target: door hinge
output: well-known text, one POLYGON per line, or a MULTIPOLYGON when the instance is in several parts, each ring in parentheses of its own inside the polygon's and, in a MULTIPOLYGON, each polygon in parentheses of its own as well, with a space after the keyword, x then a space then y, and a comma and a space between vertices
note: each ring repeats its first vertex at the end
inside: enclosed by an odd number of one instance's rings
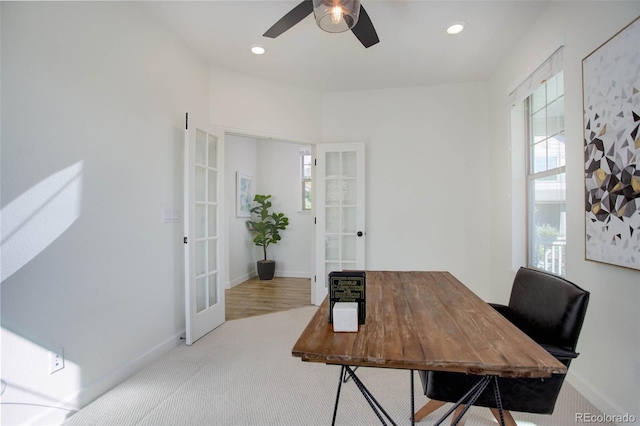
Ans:
POLYGON ((317 166, 317 159, 314 159, 314 165, 317 166))
POLYGON ((317 282, 316 277, 316 275, 314 275, 314 282, 317 282))
POLYGON ((185 118, 185 130, 188 130, 188 113, 187 111, 185 118))
POLYGON ((314 224, 317 224, 317 217, 314 217, 314 224))
POLYGON ((188 238, 185 236, 183 239, 183 243, 186 244, 188 244, 188 238))

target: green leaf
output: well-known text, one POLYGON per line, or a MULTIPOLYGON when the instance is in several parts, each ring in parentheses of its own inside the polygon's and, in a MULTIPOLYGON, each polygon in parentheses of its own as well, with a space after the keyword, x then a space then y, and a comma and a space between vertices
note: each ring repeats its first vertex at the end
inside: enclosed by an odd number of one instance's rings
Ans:
POLYGON ((270 212, 269 210, 272 206, 270 199, 272 195, 266 195, 256 194, 253 201, 258 204, 250 210, 256 216, 256 220, 250 220, 246 221, 249 231, 256 234, 253 239, 254 244, 264 247, 265 259, 266 261, 266 248, 271 244, 275 244, 282 239, 278 231, 285 230, 289 223, 288 218, 282 213, 270 212))

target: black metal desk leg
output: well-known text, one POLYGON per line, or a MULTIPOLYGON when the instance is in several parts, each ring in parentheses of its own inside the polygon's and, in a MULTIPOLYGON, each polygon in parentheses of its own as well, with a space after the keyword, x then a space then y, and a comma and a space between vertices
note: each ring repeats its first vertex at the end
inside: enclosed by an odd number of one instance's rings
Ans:
MULTIPOLYGON (((347 375, 346 370, 343 377, 343 383, 347 383, 350 377, 347 375)), ((354 366, 356 367, 351 370, 355 373, 355 371, 360 367, 358 366, 354 366)))
POLYGON ((498 384, 498 378, 497 376, 493 376, 493 384, 494 396, 496 401, 496 405, 499 411, 500 423, 501 426, 505 426, 504 414, 502 405, 501 396, 498 384))
POLYGON ((335 424, 338 406, 341 388, 343 381, 343 376, 345 373, 345 366, 342 366, 341 369, 339 383, 337 391, 336 399, 334 409, 333 417, 332 422, 332 426, 336 425, 335 424))
POLYGON ((482 384, 476 393, 473 394, 461 412, 453 421, 452 426, 457 425, 462 418, 466 413, 468 409, 472 406, 482 393, 492 379, 488 376, 481 382, 482 384))
POLYGON ((462 404, 465 404, 465 407, 458 417, 453 420, 452 426, 458 425, 457 424, 469 408, 477 399, 482 393, 485 389, 491 380, 491 376, 485 376, 477 383, 461 398, 457 402, 436 422, 434 426, 438 426, 462 404))
MULTIPOLYGON (((383 426, 387 425, 383 416, 394 426, 398 426, 362 382, 354 372, 356 368, 352 369, 349 365, 343 365, 341 368, 339 382, 333 416, 332 422, 332 426, 335 426, 338 406, 342 384, 347 382, 347 378, 352 380, 380 421, 383 426)), ((413 370, 410 370, 411 400, 411 422, 412 426, 415 425, 414 388, 414 374, 413 370)))
POLYGON ((415 426, 415 418, 414 397, 414 370, 410 370, 410 375, 411 395, 411 426, 415 426))
POLYGON ((373 396, 360 380, 349 366, 345 366, 347 372, 358 388, 382 424, 386 426, 386 423, 382 417, 381 413, 390 421, 393 426, 397 426, 396 424, 389 415, 380 404, 373 396))

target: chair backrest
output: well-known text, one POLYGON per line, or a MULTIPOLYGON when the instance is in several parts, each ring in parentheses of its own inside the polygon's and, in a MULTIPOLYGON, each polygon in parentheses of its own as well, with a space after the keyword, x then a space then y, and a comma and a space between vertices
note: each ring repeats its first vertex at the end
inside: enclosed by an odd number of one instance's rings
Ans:
POLYGON ((515 277, 509 303, 513 323, 538 343, 550 344, 575 351, 578 339, 586 312, 589 296, 589 292, 562 278, 542 271, 526 268, 520 268, 515 277))

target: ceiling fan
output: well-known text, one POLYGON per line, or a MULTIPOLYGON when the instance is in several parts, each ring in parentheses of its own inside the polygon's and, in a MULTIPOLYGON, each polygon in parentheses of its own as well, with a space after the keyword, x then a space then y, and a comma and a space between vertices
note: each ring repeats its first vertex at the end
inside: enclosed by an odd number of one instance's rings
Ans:
POLYGON ((366 49, 380 42, 379 41, 376 31, 366 11, 360 4, 360 0, 304 0, 291 10, 262 35, 266 37, 275 38, 291 28, 313 12, 318 26, 325 31, 335 33, 351 30, 366 49))

